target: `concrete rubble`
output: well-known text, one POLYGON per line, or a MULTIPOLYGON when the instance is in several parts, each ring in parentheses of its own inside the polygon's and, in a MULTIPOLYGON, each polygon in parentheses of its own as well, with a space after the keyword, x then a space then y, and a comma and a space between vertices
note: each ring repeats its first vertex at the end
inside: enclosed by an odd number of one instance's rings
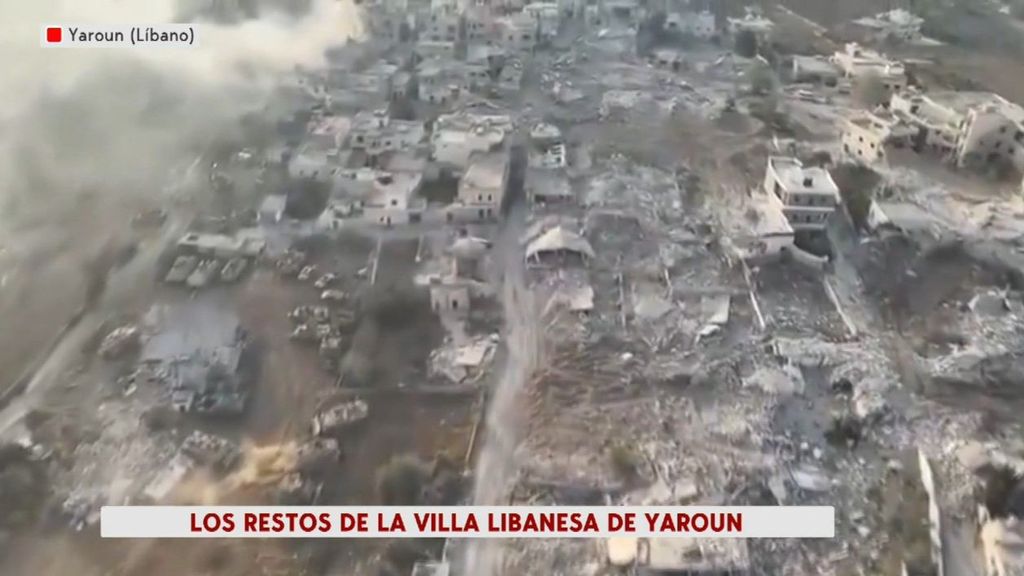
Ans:
POLYGON ((942 88, 900 46, 930 44, 920 34, 927 20, 900 8, 848 23, 863 46, 784 7, 732 9, 730 18, 686 3, 659 7, 627 0, 584 5, 371 2, 355 6, 367 35, 332 49, 323 66, 290 71, 287 91, 299 104, 278 119, 273 145, 247 146, 214 161, 202 156, 203 187, 231 207, 191 217, 178 230, 173 211, 137 219, 136 228, 168 228, 152 267, 162 287, 114 324, 78 318, 95 335, 72 343, 108 361, 39 371, 56 382, 59 412, 25 417, 29 448, 0 450, 0 499, 25 493, 25 518, 48 498, 75 529, 86 529, 104 504, 173 502, 182 488, 290 505, 377 502, 384 498, 379 472, 408 452, 425 483, 409 497, 415 504, 835 506, 835 538, 818 540, 546 539, 417 542, 412 555, 374 543, 347 550, 335 573, 401 573, 422 576, 631 573, 942 574, 954 562, 1003 576, 1019 572, 1024 462, 1019 413, 1024 409, 1022 202, 1024 111, 999 94, 942 88), (25 479, 45 478, 46 490, 34 490, 25 479))

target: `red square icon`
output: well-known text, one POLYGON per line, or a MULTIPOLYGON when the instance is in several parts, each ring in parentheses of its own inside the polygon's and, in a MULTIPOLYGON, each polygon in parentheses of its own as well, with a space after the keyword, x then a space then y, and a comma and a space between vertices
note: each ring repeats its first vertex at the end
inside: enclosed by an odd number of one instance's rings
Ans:
POLYGON ((60 43, 62 39, 62 32, 61 28, 57 27, 48 27, 46 30, 46 39, 48 43, 60 43))

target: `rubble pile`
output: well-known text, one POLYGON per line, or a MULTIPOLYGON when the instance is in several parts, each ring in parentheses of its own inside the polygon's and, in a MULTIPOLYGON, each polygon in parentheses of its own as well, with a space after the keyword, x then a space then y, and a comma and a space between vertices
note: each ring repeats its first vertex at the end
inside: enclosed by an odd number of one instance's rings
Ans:
POLYGON ((140 332, 137 326, 131 325, 127 325, 116 328, 107 334, 103 339, 99 348, 99 355, 106 359, 114 359, 119 358, 130 352, 138 347, 140 343, 140 332))
POLYGON ((498 341, 497 335, 483 335, 457 346, 453 339, 449 339, 444 347, 436 348, 430 355, 429 373, 431 377, 440 377, 454 383, 476 382, 488 372, 496 350, 498 341))

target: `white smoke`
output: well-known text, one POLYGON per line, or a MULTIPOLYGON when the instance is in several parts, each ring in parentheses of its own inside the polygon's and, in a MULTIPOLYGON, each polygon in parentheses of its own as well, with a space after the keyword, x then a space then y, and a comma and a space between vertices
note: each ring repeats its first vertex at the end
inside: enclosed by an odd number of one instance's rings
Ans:
POLYGON ((308 14, 298 17, 278 12, 262 13, 259 18, 228 25, 198 22, 197 46, 186 48, 45 48, 40 45, 41 30, 44 25, 165 23, 174 21, 178 11, 174 0, 12 0, 0 2, 0 58, 4 63, 0 92, 0 205, 16 198, 19 211, 45 204, 45 199, 84 189, 115 192, 143 193, 147 186, 157 186, 167 166, 214 139, 233 133, 242 114, 263 108, 279 81, 297 66, 316 67, 324 64, 324 51, 362 33, 357 11, 349 0, 314 0, 308 14))

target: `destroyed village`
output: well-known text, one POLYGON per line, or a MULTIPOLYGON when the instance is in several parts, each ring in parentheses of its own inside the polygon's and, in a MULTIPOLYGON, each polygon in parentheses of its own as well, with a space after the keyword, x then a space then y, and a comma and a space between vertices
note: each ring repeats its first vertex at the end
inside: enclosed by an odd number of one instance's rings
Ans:
POLYGON ((1024 0, 157 0, 141 3, 43 0, 1 6, 0 152, 0 574, 14 576, 621 576, 715 575, 846 576, 1019 576, 1024 574, 1024 0), (835 538, 315 538, 101 539, 100 508, 107 505, 530 506, 832 506, 835 538), (41 48, 42 25, 127 22, 193 23, 194 47, 41 48))

